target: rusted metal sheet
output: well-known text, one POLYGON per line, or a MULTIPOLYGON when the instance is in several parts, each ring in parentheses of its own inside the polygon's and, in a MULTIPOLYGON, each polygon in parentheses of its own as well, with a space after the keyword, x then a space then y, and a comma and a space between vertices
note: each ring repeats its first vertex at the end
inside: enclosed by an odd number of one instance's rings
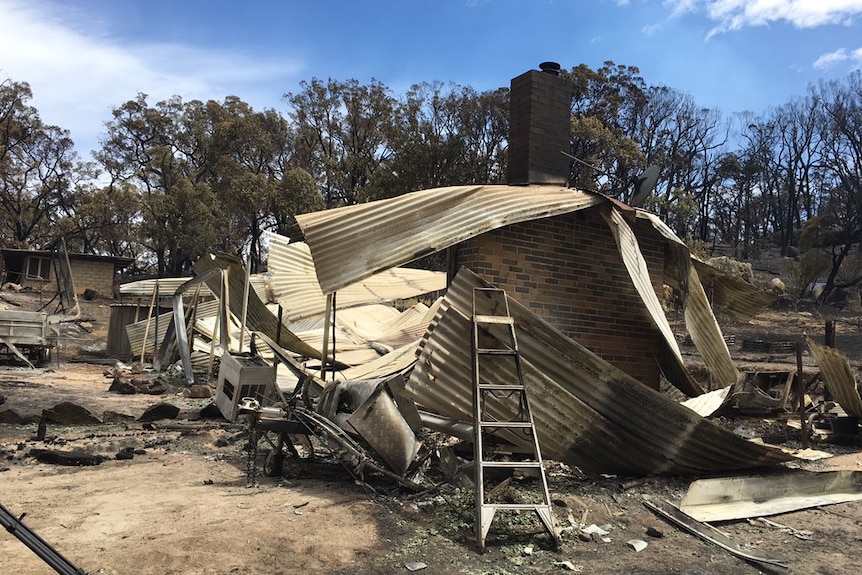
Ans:
POLYGON ((300 215, 296 218, 313 255, 320 287, 324 293, 330 293, 382 271, 398 266, 494 229, 515 223, 568 213, 606 202, 602 195, 567 188, 547 186, 459 186, 424 190, 403 195, 395 198, 300 215))
MULTIPOLYGON (((271 274, 270 283, 274 297, 282 305, 285 320, 293 321, 324 313, 326 304, 326 297, 318 284, 315 268, 308 245, 302 242, 289 243, 289 238, 272 233, 267 267, 271 274)), ((392 268, 338 290, 336 302, 338 309, 368 304, 408 299, 444 289, 446 285, 446 273, 408 268, 392 268)))
POLYGON ((696 396, 704 393, 704 389, 696 382, 685 366, 676 340, 660 302, 653 288, 646 262, 641 252, 634 232, 617 209, 610 207, 602 212, 602 214, 612 232, 624 264, 636 290, 644 304, 645 308, 662 338, 664 351, 658 359, 663 372, 670 382, 689 396, 696 396))
MULTIPOLYGON (((656 391, 648 388, 552 327, 511 297, 510 308, 515 322, 527 389, 543 455, 547 458, 561 460, 590 472, 639 474, 694 473, 753 468, 791 460, 791 456, 778 449, 753 443, 721 428, 656 391)), ((471 305, 473 288, 489 285, 469 270, 462 269, 455 278, 422 344, 420 355, 405 390, 421 409, 464 422, 472 421, 471 305)), ((507 416, 496 406, 490 406, 492 417, 507 416)), ((499 373, 495 379, 505 380, 513 374, 499 373)))
POLYGON ((805 339, 821 372, 827 387, 835 400, 844 410, 847 414, 862 419, 862 400, 857 389, 856 382, 847 357, 837 349, 817 344, 808 338, 805 339))

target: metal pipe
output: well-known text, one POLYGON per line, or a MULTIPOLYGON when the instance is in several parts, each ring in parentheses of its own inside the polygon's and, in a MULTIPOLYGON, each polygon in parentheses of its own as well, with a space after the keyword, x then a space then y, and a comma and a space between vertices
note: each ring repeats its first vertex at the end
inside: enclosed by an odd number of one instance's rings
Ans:
POLYGON ((35 553, 53 569, 62 575, 90 575, 86 571, 77 567, 21 521, 24 515, 19 518, 14 515, 0 503, 0 524, 10 533, 17 538, 35 553))

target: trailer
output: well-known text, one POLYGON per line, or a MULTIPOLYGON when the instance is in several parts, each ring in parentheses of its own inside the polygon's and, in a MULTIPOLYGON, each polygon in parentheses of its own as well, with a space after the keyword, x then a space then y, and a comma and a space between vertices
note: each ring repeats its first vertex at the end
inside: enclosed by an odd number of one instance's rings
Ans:
POLYGON ((0 351, 8 354, 12 354, 34 365, 43 365, 51 361, 51 351, 56 345, 59 335, 59 329, 60 317, 44 312, 23 311, 15 310, 0 310, 0 351))

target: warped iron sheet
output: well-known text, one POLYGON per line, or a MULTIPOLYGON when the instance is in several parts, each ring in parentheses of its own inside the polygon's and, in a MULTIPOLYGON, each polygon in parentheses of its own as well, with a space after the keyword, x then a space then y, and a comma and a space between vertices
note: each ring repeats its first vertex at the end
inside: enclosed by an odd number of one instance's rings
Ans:
MULTIPOLYGON (((793 458, 778 449, 753 443, 721 428, 656 391, 648 388, 555 329, 515 300, 509 298, 510 309, 515 322, 518 342, 530 404, 544 457, 567 462, 589 472, 632 474, 693 473, 746 469, 776 464, 793 458)), ((463 268, 456 277, 422 344, 420 354, 405 391, 423 410, 462 421, 472 421, 472 390, 471 321, 473 288, 489 285, 471 272, 463 268)), ((505 406, 491 404, 488 411, 499 420, 510 415, 505 406)), ((495 373, 495 380, 510 380, 515 374, 495 373)))
POLYGON ((685 366, 675 337, 659 300, 654 290, 646 263, 640 250, 639 244, 634 232, 625 220, 620 211, 611 206, 602 215, 609 227, 617 245, 620 255, 635 288, 654 325, 662 336, 664 351, 658 359, 663 372, 670 382, 689 396, 696 396, 704 393, 704 389, 696 382, 685 366))
MULTIPOLYGON (((271 274, 270 282, 274 297, 282 305, 285 320, 294 321, 325 312, 326 298, 318 283, 314 264, 308 244, 301 242, 290 243, 288 238, 272 233, 267 267, 271 274)), ((407 299, 442 290, 446 288, 446 273, 408 268, 393 268, 381 272, 356 283, 342 287, 337 293, 336 309, 368 304, 390 302, 407 299)))
MULTIPOLYGON (((119 285, 119 292, 121 296, 135 296, 149 300, 153 297, 157 285, 161 298, 168 298, 182 285, 192 278, 186 277, 179 278, 165 278, 140 280, 119 285)), ((251 287, 263 301, 266 301, 267 283, 265 276, 258 274, 253 274, 250 278, 251 287)), ((206 285, 200 285, 200 297, 213 297, 213 294, 206 285)), ((192 289, 185 293, 187 297, 191 297, 196 290, 192 289)))
POLYGON ((862 472, 845 471, 827 472, 813 472, 797 471, 789 474, 741 477, 701 479, 693 482, 680 502, 680 510, 695 519, 702 522, 723 521, 780 514, 823 505, 862 500, 862 472))
POLYGON ((807 343, 822 374, 826 385, 835 400, 844 410, 848 415, 855 416, 862 420, 862 404, 853 373, 847 357, 837 349, 817 344, 808 338, 806 338, 807 343))
POLYGON ((737 278, 731 276, 695 258, 691 259, 703 282, 711 287, 712 295, 712 305, 714 309, 729 313, 739 320, 746 321, 757 315, 775 302, 776 296, 737 278))
POLYGON ((638 210, 637 217, 650 221, 654 228, 666 239, 671 255, 671 265, 667 267, 672 279, 685 296, 685 304, 684 315, 686 327, 707 368, 719 387, 736 384, 740 375, 733 362, 728 348, 702 285, 698 271, 699 267, 692 264, 694 260, 687 247, 657 215, 638 210))
MULTIPOLYGON (((278 330, 278 319, 254 290, 250 290, 248 299, 246 317, 247 329, 262 332, 274 340, 278 331, 280 335, 280 339, 277 343, 282 347, 302 356, 320 359, 323 355, 320 351, 304 342, 283 325, 278 330)), ((242 318, 244 288, 245 288, 245 272, 241 261, 237 258, 224 254, 210 254, 199 259, 193 266, 195 272, 200 274, 215 268, 220 268, 227 271, 228 283, 228 306, 231 312, 237 317, 242 318)), ((219 293, 219 279, 215 278, 207 281, 210 290, 219 293)))
POLYGON ((401 265, 494 229, 515 223, 573 212, 608 201, 601 195, 567 188, 547 186, 458 186, 417 191, 390 199, 354 205, 296 216, 297 221, 310 248, 316 267, 320 287, 324 293, 330 293, 382 271, 401 265))

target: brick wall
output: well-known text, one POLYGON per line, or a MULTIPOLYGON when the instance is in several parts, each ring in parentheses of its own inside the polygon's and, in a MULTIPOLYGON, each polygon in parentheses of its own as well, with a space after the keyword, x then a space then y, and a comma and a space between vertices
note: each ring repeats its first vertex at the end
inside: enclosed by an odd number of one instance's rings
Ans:
POLYGON ((91 289, 96 291, 100 297, 109 298, 113 298, 114 284, 114 266, 113 262, 108 262, 84 260, 71 260, 70 262, 76 293, 79 295, 83 294, 86 289, 91 289))
MULTIPOLYGON (((490 282, 506 290, 507 294, 583 345, 647 385, 658 389, 660 370, 654 358, 660 353, 659 334, 652 324, 622 262, 610 229, 596 208, 571 214, 513 225, 487 233, 459 245, 456 251, 456 266, 466 266, 490 282)), ((649 224, 638 223, 635 228, 656 294, 661 294, 665 245, 649 224)))
POLYGON ((569 160, 562 152, 570 149, 570 125, 569 121, 572 98, 572 83, 557 75, 533 70, 512 79, 510 90, 510 116, 508 157, 509 161, 508 182, 513 185, 532 183, 566 185, 569 173, 569 160))
MULTIPOLYGON (((82 260, 70 258, 70 265, 77 295, 81 296, 87 289, 95 290, 101 298, 113 298, 115 277, 114 270, 114 263, 95 260, 82 260)), ((57 290, 56 268, 52 265, 49 280, 45 282, 34 279, 24 279, 22 285, 44 293, 54 294, 57 290)))

